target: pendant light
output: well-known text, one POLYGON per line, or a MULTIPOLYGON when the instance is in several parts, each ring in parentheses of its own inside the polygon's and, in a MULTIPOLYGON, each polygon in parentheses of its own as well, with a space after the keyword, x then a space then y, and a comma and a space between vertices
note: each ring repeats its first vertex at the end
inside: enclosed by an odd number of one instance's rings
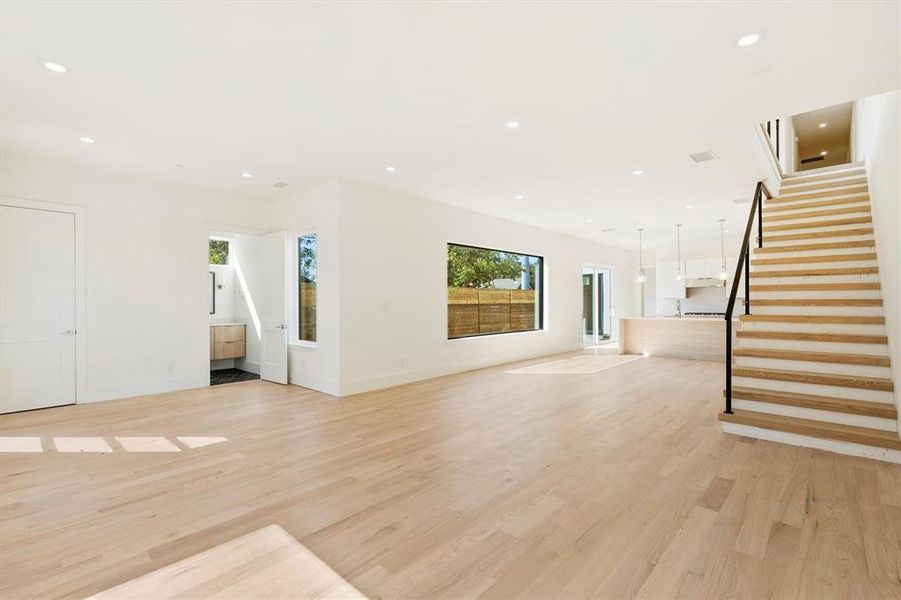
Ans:
POLYGON ((639 243, 638 250, 638 274, 636 278, 637 283, 643 284, 648 280, 644 272, 642 258, 642 236, 643 228, 638 228, 639 243))
POLYGON ((677 258, 677 269, 676 281, 683 281, 683 275, 681 269, 682 266, 681 261, 681 255, 680 232, 681 224, 675 224, 676 232, 677 258))
POLYGON ((718 279, 725 282, 728 278, 728 274, 726 266, 725 252, 724 247, 724 226, 725 218, 720 218, 719 221, 720 225, 721 239, 721 271, 717 275, 718 279))

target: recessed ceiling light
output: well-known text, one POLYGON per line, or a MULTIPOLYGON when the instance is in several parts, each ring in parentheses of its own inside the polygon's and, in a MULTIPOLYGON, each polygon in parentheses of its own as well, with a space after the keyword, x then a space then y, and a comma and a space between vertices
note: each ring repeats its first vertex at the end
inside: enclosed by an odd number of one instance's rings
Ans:
POLYGON ((522 195, 518 195, 514 197, 516 198, 514 199, 519 200, 523 200, 524 198, 524 196, 522 195))
POLYGON ((825 150, 821 151, 820 154, 821 156, 825 156, 827 155, 827 151, 825 150))
POLYGON ((695 207, 692 205, 686 205, 686 209, 692 209, 695 207))
POLYGON ((79 140, 83 143, 87 144, 91 144, 95 143, 96 140, 92 138, 88 137, 80 137, 79 140))
POLYGON ((586 219, 586 223, 591 223, 593 222, 592 219, 588 218, 590 219, 586 219))
POLYGON ((760 38, 760 34, 753 33, 744 36, 738 40, 738 45, 742 47, 750 46, 758 42, 760 38))
POLYGON ((631 172, 632 175, 640 175, 644 174, 644 171, 639 169, 636 169, 631 172))
POLYGON ((45 62, 43 66, 47 69, 57 73, 64 73, 68 71, 66 67, 57 63, 51 62, 45 62))
POLYGON ((818 124, 819 129, 820 128, 824 128, 827 127, 827 123, 825 122, 818 124))
POLYGON ((724 233, 729 233, 729 230, 724 230, 724 233))
POLYGON ((516 129, 520 127, 520 122, 516 121, 508 121, 505 126, 509 129, 516 129))
POLYGON ((395 172, 396 170, 397 169, 393 166, 386 166, 385 169, 386 172, 395 172))
POLYGON ((247 178, 252 178, 253 176, 253 174, 248 172, 243 172, 242 175, 242 177, 247 178))

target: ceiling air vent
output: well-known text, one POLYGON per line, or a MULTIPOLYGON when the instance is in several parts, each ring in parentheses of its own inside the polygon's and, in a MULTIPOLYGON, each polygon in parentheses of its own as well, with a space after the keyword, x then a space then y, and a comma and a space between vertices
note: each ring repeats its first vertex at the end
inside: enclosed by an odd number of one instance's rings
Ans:
POLYGON ((705 162, 713 160, 718 157, 711 151, 706 151, 704 152, 695 153, 689 155, 692 160, 697 163, 705 162))
POLYGON ((607 229, 602 229, 601 232, 605 233, 614 231, 614 228, 605 228, 607 229))
POLYGON ((288 186, 290 184, 283 182, 278 182, 274 184, 273 183, 273 187, 278 188, 284 188, 288 186))
POLYGON ((741 204, 745 204, 749 203, 749 199, 743 198, 733 199, 733 203, 738 205, 741 204))

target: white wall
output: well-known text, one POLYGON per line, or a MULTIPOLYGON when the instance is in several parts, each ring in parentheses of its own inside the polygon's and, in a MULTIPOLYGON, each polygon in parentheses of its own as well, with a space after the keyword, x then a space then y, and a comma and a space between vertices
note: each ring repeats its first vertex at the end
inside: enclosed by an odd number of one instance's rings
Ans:
POLYGON ((210 221, 243 225, 257 222, 260 217, 256 202, 250 199, 112 174, 45 157, 34 157, 4 147, 0 171, 0 196, 84 206, 85 235, 86 329, 80 332, 85 345, 85 389, 79 403, 175 390, 207 385, 209 373, 209 337, 208 238, 210 221))
POLYGON ((880 278, 892 359, 892 368, 895 385, 895 401, 901 406, 901 321, 901 290, 898 283, 901 277, 901 214, 899 207, 901 188, 901 157, 899 153, 899 140, 901 136, 901 92, 896 91, 866 98, 856 102, 854 108, 854 139, 852 143, 855 152, 854 161, 862 161, 866 164, 880 278))
POLYGON ((634 284, 636 257, 631 251, 614 248, 446 205, 367 186, 341 182, 340 187, 340 311, 341 331, 340 354, 340 390, 342 395, 480 367, 579 348, 581 344, 581 268, 585 262, 614 267, 615 318, 639 314, 637 288, 634 284), (450 242, 502 249, 545 257, 545 331, 447 340, 446 244, 450 242))
MULTIPOLYGON (((328 181, 293 193, 270 204, 269 209, 280 228, 288 230, 293 248, 296 235, 316 233, 318 250, 317 259, 317 341, 314 345, 296 342, 297 332, 296 320, 289 319, 289 338, 293 338, 289 348, 289 382, 337 396, 340 392, 340 364, 339 305, 339 260, 342 250, 339 245, 338 203, 340 185, 334 181, 328 181)), ((289 287, 289 312, 296 313, 296 282, 292 281, 289 287)), ((296 270, 292 265, 290 272, 295 274, 296 270)))

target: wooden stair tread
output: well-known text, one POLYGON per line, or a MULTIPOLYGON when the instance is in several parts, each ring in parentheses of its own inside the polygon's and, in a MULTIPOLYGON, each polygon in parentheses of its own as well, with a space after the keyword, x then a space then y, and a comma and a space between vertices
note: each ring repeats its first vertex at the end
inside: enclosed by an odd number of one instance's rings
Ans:
POLYGON ((777 315, 767 314, 765 315, 755 314, 739 316, 741 322, 780 322, 803 323, 844 324, 856 324, 861 325, 865 324, 882 325, 886 322, 883 316, 856 316, 834 315, 777 315))
POLYGON ((761 210, 765 215, 769 213, 780 213, 786 211, 811 209, 829 206, 857 203, 868 203, 869 197, 868 193, 855 196, 851 196, 843 198, 830 199, 810 201, 800 201, 796 204, 786 203, 778 204, 771 206, 766 206, 761 210))
POLYGON ((884 355, 855 354, 847 353, 803 351, 779 349, 751 348, 733 348, 733 355, 746 357, 811 362, 817 362, 889 367, 891 363, 889 357, 884 355))
POLYGON ((751 271, 751 278, 806 277, 819 276, 853 275, 878 274, 878 267, 857 267, 835 268, 804 269, 790 270, 762 271, 751 271))
POLYGON ((870 213, 870 207, 868 203, 859 206, 855 206, 823 210, 819 210, 785 214, 781 213, 773 214, 764 214, 763 218, 764 224, 773 222, 814 218, 837 215, 861 213, 870 213))
POLYGON ((751 306, 882 306, 883 302, 881 298, 789 298, 785 299, 779 298, 767 298, 763 299, 751 299, 751 306))
POLYGON ((882 285, 878 282, 854 282, 832 283, 812 283, 790 284, 759 284, 750 286, 750 292, 778 292, 801 291, 829 291, 870 290, 880 290, 882 285))
POLYGON ((865 261, 876 260, 877 256, 874 251, 869 253, 854 253, 827 255, 799 256, 791 257, 763 258, 751 259, 751 265, 803 264, 808 263, 845 262, 865 261))
POLYGON ((859 185, 867 183, 866 176, 855 176, 842 179, 837 178, 832 180, 819 181, 815 182, 796 182, 788 185, 784 184, 780 187, 780 195, 790 194, 798 192, 803 192, 834 188, 842 186, 859 185))
POLYGON ((845 188, 837 188, 835 187, 826 189, 801 193, 793 193, 790 195, 779 195, 767 200, 766 204, 791 202, 836 196, 844 196, 864 193, 868 193, 868 187, 866 183, 849 186, 845 188))
POLYGON ((768 339, 799 341, 844 343, 885 345, 889 342, 886 335, 843 334, 787 331, 773 331, 739 330, 735 335, 739 338, 768 339))
POLYGON ((759 248, 753 248, 754 254, 814 251, 852 248, 875 247, 875 240, 870 239, 868 240, 858 240, 838 242, 825 242, 779 246, 766 246, 759 248))
POLYGON ((824 167, 817 169, 813 169, 801 172, 784 175, 783 182, 800 182, 826 180, 849 176, 857 176, 864 175, 866 171, 862 163, 849 163, 833 167, 824 167))
POLYGON ((895 432, 874 429, 770 414, 744 410, 734 410, 732 414, 721 413, 718 419, 722 421, 826 439, 849 442, 892 449, 901 449, 901 440, 895 432))
POLYGON ((770 390, 738 386, 732 388, 732 399, 746 400, 836 412, 881 418, 897 419, 897 410, 892 404, 842 398, 770 390))
POLYGON ((862 389, 893 392, 893 384, 891 379, 843 374, 830 374, 800 371, 753 367, 733 366, 732 371, 733 377, 743 377, 781 381, 862 389))
POLYGON ((807 239, 817 239, 835 237, 851 237, 873 235, 873 228, 852 228, 854 229, 818 231, 813 231, 802 233, 774 235, 765 235, 763 239, 764 241, 764 247, 773 242, 792 241, 807 239))
POLYGON ((870 216, 864 217, 855 217, 822 221, 813 221, 797 223, 792 223, 773 225, 768 225, 764 224, 764 232, 771 231, 786 231, 800 229, 805 229, 869 223, 873 222, 870 216))

